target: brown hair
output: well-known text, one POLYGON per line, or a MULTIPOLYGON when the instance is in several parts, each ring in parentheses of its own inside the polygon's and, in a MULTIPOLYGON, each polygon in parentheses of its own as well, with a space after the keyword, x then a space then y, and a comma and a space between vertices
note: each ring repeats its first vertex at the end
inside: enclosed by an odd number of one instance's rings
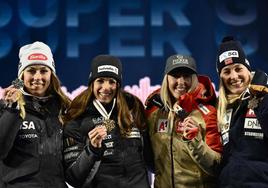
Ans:
MULTIPOLYGON (((117 99, 116 105, 118 112, 118 114, 117 119, 121 134, 126 135, 130 132, 133 125, 136 125, 139 129, 143 129, 145 125, 144 123, 145 121, 145 117, 144 112, 143 105, 139 99, 137 97, 122 90, 118 84, 117 88, 118 86, 116 97, 116 101, 117 99), (133 99, 134 100, 133 107, 134 108, 130 109, 126 99, 126 95, 130 95, 133 99)), ((93 84, 92 81, 88 88, 76 97, 72 102, 63 119, 65 123, 74 119, 75 119, 84 113, 90 101, 92 101, 95 97, 93 93, 93 84)))

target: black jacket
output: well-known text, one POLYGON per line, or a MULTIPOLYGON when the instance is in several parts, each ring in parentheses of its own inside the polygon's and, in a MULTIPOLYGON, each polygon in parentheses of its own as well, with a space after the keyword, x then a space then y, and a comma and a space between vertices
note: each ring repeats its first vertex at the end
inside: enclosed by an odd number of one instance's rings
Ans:
MULTIPOLYGON (((103 145, 102 149, 94 149, 89 143, 87 133, 97 125, 102 123, 103 118, 91 102, 83 115, 74 121, 69 122, 65 127, 64 135, 65 141, 64 157, 66 164, 66 178, 68 183, 75 187, 109 188, 113 187, 122 188, 150 188, 149 184, 143 154, 142 134, 137 128, 133 129, 133 133, 137 133, 131 138, 125 138, 121 136, 118 125, 108 134, 107 138, 103 141, 103 145)), ((116 121, 117 117, 117 109, 115 108, 110 118, 116 121)), ((128 103, 132 98, 128 98, 128 103)))
POLYGON ((263 99, 259 102, 258 107, 253 110, 248 108, 248 104, 250 99, 248 94, 246 93, 243 100, 238 101, 234 106, 232 115, 229 133, 229 142, 224 145, 223 160, 223 168, 219 177, 220 187, 246 187, 259 188, 268 187, 268 128, 267 130, 268 122, 268 94, 265 95, 263 99))
POLYGON ((0 114, 0 123, 1 127, 0 136, 0 146, 1 150, 0 155, 0 159, 4 162, 1 168, 2 174, 2 179, 6 187, 19 188, 23 187, 34 188, 61 188, 66 187, 64 180, 64 176, 62 162, 62 129, 58 117, 60 110, 60 103, 54 96, 46 100, 42 100, 28 96, 24 96, 26 104, 25 106, 26 116, 24 120, 19 116, 19 111, 16 109, 7 107, 1 103, 0 114))

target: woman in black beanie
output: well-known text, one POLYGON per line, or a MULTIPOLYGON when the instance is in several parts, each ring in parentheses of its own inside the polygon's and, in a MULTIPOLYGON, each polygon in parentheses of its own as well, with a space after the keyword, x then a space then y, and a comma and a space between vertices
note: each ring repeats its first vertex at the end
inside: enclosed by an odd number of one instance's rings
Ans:
POLYGON ((65 146, 64 155, 66 166, 66 177, 69 184, 75 187, 83 187, 106 188, 114 187, 121 188, 150 188, 142 150, 147 146, 146 138, 144 137, 145 119, 143 112, 143 105, 137 97, 125 92, 120 88, 122 76, 122 66, 120 60, 114 56, 106 55, 99 55, 92 60, 89 81, 89 87, 74 99, 65 117, 66 126, 64 134, 65 140, 65 146))
POLYGON ((225 37, 219 47, 217 63, 217 70, 220 78, 219 91, 219 98, 217 108, 218 123, 220 128, 224 147, 222 165, 222 169, 219 178, 219 187, 268 187, 268 123, 268 99, 267 76, 264 72, 258 71, 252 72, 250 65, 242 48, 240 43, 231 37, 225 37))

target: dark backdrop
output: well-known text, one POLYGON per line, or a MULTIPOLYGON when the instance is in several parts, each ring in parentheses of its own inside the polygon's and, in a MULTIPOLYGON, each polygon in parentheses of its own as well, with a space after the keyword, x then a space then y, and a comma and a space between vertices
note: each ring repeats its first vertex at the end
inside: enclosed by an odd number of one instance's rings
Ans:
POLYGON ((99 54, 112 54, 121 58, 123 65, 123 86, 137 84, 141 78, 148 76, 153 86, 161 83, 166 58, 175 53, 191 54, 197 61, 199 73, 209 75, 216 84, 218 79, 215 68, 216 52, 218 44, 224 35, 234 35, 241 41, 253 68, 259 68, 268 71, 268 38, 267 34, 268 6, 268 1, 254 0, 137 0, 66 0, 59 1, 55 0, 16 0, 8 1, 0 0, 0 63, 1 67, 0 78, 0 87, 7 87, 17 74, 18 54, 20 46, 38 40, 47 43, 53 49, 57 73, 63 84, 70 91, 87 84, 90 59, 99 54))

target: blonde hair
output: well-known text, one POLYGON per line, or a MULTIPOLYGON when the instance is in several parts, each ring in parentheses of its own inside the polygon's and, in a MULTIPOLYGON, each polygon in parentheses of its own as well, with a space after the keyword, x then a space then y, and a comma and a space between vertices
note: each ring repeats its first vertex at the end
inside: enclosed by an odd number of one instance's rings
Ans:
MULTIPOLYGON (((228 94, 227 90, 226 92, 226 88, 221 77, 220 76, 219 91, 218 95, 217 112, 217 119, 220 130, 221 128, 221 127, 227 124, 226 120, 225 116, 226 118, 227 105, 232 103, 238 99, 240 98, 243 93, 238 95, 230 94, 228 94)), ((254 75, 249 72, 250 73, 249 76, 250 77, 248 85, 249 85, 254 75)))
MULTIPOLYGON (((116 104, 118 112, 117 119, 121 134, 126 135, 130 132, 133 125, 135 123, 139 129, 143 129, 145 125, 145 117, 143 111, 143 105, 139 99, 135 96, 122 90, 123 89, 119 88, 119 83, 117 87, 116 100, 116 104), (128 95, 132 96, 134 100, 134 104, 132 109, 129 109, 129 106, 126 100, 126 95, 128 95)), ((93 83, 92 81, 88 88, 76 97, 72 102, 69 109, 68 108, 67 112, 63 118, 64 122, 66 123, 77 118, 84 113, 90 101, 94 99, 95 97, 93 91, 93 83)))
MULTIPOLYGON (((160 96, 166 110, 169 110, 167 109, 172 108, 173 105, 176 100, 172 95, 170 91, 169 92, 168 81, 167 74, 166 74, 163 79, 160 92, 160 96)), ((191 77, 192 83, 190 89, 186 92, 191 92, 195 90, 198 84, 198 78, 196 74, 192 74, 191 77)))
MULTIPOLYGON (((59 80, 55 73, 52 70, 51 78, 51 82, 46 92, 49 94, 55 94, 58 98, 60 101, 61 107, 61 111, 59 117, 61 121, 61 117, 62 111, 63 111, 68 108, 71 102, 71 101, 64 93, 61 88, 61 85, 59 80)), ((25 119, 26 114, 25 109, 25 103, 24 98, 21 92, 20 91, 17 102, 20 110, 20 116, 23 118, 21 119, 25 119)), ((18 78, 23 79, 23 71, 18 78)))
POLYGON ((227 96, 225 91, 225 87, 224 87, 222 79, 220 79, 219 88, 218 98, 217 109, 217 116, 218 124, 220 127, 218 128, 220 128, 227 123, 225 119, 225 117, 227 105, 228 104, 226 96, 227 96))

